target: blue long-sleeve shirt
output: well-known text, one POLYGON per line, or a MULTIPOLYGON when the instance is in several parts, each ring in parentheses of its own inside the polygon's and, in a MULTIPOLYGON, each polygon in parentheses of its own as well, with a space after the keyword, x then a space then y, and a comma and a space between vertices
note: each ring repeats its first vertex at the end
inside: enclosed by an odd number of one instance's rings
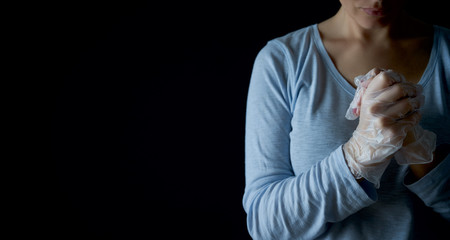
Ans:
MULTIPOLYGON (((347 167, 342 150, 342 145, 349 140, 358 122, 345 119, 345 113, 356 91, 340 74, 325 50, 316 25, 312 25, 268 42, 258 55, 255 61, 248 94, 246 125, 246 186, 243 201, 249 233, 255 239, 394 239, 399 240, 433 236, 429 222, 438 227, 450 223, 450 160, 449 156, 427 175, 410 185, 403 183, 409 169, 392 161, 382 178, 380 188, 376 190, 370 182, 357 183, 347 167)), ((422 109, 421 126, 437 134, 437 145, 450 143, 450 30, 434 25, 434 40, 429 62, 419 83, 424 87, 425 103, 422 109)))

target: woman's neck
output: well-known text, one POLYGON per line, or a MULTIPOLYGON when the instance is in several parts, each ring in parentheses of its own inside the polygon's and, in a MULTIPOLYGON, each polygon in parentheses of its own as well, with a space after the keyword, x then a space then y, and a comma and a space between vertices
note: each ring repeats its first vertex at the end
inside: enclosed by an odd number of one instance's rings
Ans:
POLYGON ((411 23, 419 22, 403 12, 398 16, 389 20, 385 23, 367 28, 362 26, 349 15, 341 8, 336 15, 329 20, 330 26, 332 26, 334 36, 338 38, 356 40, 370 43, 373 42, 386 42, 411 35, 411 23))

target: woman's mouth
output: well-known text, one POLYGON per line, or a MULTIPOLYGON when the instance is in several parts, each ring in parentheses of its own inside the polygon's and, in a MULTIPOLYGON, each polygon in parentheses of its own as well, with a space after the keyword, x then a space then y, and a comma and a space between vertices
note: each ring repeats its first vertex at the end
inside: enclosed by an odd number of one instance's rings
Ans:
POLYGON ((362 8, 363 11, 367 14, 371 16, 380 17, 385 16, 385 10, 381 8, 362 8))

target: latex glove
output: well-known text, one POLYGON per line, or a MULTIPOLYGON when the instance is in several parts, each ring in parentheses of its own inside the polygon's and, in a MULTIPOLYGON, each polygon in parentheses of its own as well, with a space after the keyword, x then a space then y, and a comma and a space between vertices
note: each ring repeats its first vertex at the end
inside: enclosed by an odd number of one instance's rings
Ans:
MULTIPOLYGON (((379 73, 383 72, 393 79, 396 82, 406 82, 404 76, 391 70, 386 70, 379 68, 375 68, 371 70, 367 73, 368 74, 357 76, 354 80, 357 87, 354 97, 346 113, 345 117, 350 120, 354 120, 358 118, 360 114, 361 103, 362 97, 370 83, 379 73)), ((415 86, 419 88, 418 90, 421 91, 421 86, 417 85, 415 86)))
POLYGON ((417 111, 420 107, 424 99, 419 88, 415 85, 404 81, 404 78, 391 70, 374 69, 369 72, 365 78, 361 77, 365 81, 360 81, 358 87, 365 88, 358 90, 363 92, 356 101, 359 106, 359 110, 353 111, 356 115, 358 112, 360 117, 358 126, 349 141, 343 147, 343 149, 347 163, 353 175, 357 178, 364 178, 371 182, 378 188, 380 179, 385 170, 389 164, 391 157, 400 149, 407 134, 420 120, 420 115, 417 111))
POLYGON ((408 132, 407 136, 405 139, 403 146, 394 156, 398 164, 402 165, 415 164, 424 164, 429 163, 433 161, 433 153, 436 148, 436 134, 430 131, 423 129, 420 125, 416 125, 412 130, 408 132))
MULTIPOLYGON (((357 87, 354 98, 353 99, 346 113, 345 117, 350 120, 354 120, 358 118, 360 114, 360 110, 362 97, 371 81, 377 75, 383 70, 378 68, 374 68, 366 74, 364 75, 357 76, 354 80, 355 83, 357 87)), ((399 81, 401 81, 400 78, 399 81)))
MULTIPOLYGON (((433 153, 436 147, 436 134, 427 130, 422 129, 421 125, 416 125, 413 129, 408 132, 402 148, 394 155, 397 163, 401 165, 414 164, 423 164, 431 162, 433 159, 433 153)), ((345 117, 350 120, 354 120, 358 118, 360 114, 361 100, 368 86, 375 76, 384 70, 378 68, 374 68, 367 74, 356 77, 354 81, 357 86, 355 96, 348 109, 345 117)), ((388 69, 387 74, 394 78, 397 82, 406 82, 403 76, 388 69)), ((423 93, 420 85, 416 85, 418 95, 423 93)))

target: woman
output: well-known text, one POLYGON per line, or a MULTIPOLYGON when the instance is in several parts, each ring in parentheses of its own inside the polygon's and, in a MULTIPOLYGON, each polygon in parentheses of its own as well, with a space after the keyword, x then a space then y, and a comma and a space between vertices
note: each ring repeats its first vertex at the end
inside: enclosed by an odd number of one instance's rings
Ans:
POLYGON ((246 211, 249 234, 255 239, 398 239, 442 238, 450 219, 450 159, 448 150, 450 141, 450 99, 450 31, 442 27, 428 25, 410 17, 402 9, 402 1, 341 0, 341 8, 335 16, 321 23, 304 28, 268 42, 256 57, 248 95, 246 127, 246 186, 243 202, 246 211), (355 94, 354 77, 368 73, 370 80, 360 101, 360 118, 354 121, 347 120, 344 115, 355 94), (423 129, 428 135, 428 145, 414 135, 414 129, 423 129), (417 146, 428 151, 421 161, 414 162, 411 156, 421 155, 418 150, 417 146), (397 79, 400 73, 407 81, 397 79), (405 162, 399 165, 401 156, 405 162))

